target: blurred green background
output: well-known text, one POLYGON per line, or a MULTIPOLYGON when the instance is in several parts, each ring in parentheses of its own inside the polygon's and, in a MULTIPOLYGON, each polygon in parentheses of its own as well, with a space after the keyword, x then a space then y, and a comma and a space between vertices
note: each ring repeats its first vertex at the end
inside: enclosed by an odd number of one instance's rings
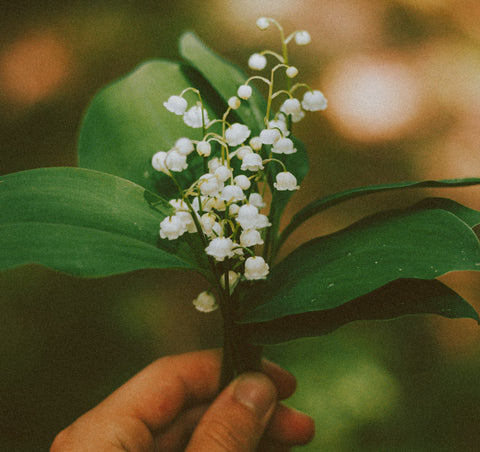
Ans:
MULTIPOLYGON (((94 94, 104 85, 130 71, 147 58, 179 58, 175 43, 183 30, 192 29, 221 54, 244 67, 249 54, 269 46, 278 47, 278 35, 270 30, 261 33, 254 24, 261 14, 279 19, 287 30, 308 29, 314 41, 309 46, 292 49, 291 59, 305 81, 324 91, 329 100, 328 112, 312 114, 295 131, 308 147, 313 170, 296 195, 287 216, 316 197, 355 186, 389 181, 480 176, 480 3, 469 0, 358 0, 136 1, 4 0, 0 6, 0 174, 38 167, 76 165, 76 142, 81 118, 94 94)), ((34 265, 0 273, 0 451, 46 451, 55 434, 158 356, 220 345, 219 316, 196 313, 190 302, 204 286, 202 279, 190 273, 147 271, 95 280, 78 280, 34 265)), ((452 321, 430 316, 406 318, 387 322, 356 322, 330 335, 268 348, 267 355, 298 375, 299 389, 289 404, 314 416, 317 424, 317 438, 305 451, 477 451, 480 443, 480 335, 474 321, 452 321)), ((285 253, 310 237, 334 231, 369 213, 394 206, 402 207, 426 195, 448 196, 480 210, 480 188, 376 195, 347 203, 312 220, 287 243, 285 253)), ((442 278, 480 309, 480 277, 475 273, 463 273, 442 278)))

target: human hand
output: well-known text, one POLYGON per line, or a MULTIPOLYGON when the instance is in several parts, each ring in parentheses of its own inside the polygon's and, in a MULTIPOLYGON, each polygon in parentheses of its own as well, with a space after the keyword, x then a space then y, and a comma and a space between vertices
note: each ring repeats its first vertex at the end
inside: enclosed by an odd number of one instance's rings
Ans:
POLYGON ((264 361, 263 368, 264 373, 248 373, 239 377, 217 396, 221 362, 221 352, 216 350, 197 352, 161 358, 139 373, 97 406, 79 418, 56 437, 50 452, 127 451, 145 451, 248 452, 258 450, 287 451, 294 445, 306 444, 313 438, 314 426, 311 418, 276 402, 289 397, 295 391, 296 381, 292 375, 271 362, 264 361))

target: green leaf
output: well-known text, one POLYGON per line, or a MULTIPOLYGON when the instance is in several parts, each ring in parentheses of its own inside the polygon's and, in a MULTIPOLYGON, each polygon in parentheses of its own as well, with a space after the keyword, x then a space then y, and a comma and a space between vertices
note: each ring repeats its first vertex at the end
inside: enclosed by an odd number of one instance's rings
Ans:
POLYGON ((241 325, 241 329, 250 342, 263 345, 274 344, 304 337, 311 337, 327 334, 352 321, 365 320, 383 320, 396 318, 407 315, 420 314, 434 314, 453 319, 460 318, 470 318, 479 321, 479 317, 475 310, 461 297, 452 290, 437 280, 400 279, 392 282, 372 292, 332 309, 287 316, 277 319, 265 322, 241 325))
MULTIPOLYGON (((162 104, 172 95, 177 95, 192 84, 179 64, 160 60, 146 62, 129 75, 108 86, 97 95, 88 109, 81 128, 79 143, 79 166, 116 175, 134 182, 150 190, 159 192, 166 196, 173 196, 177 191, 168 177, 153 170, 151 163, 152 156, 159 150, 168 151, 179 137, 188 137, 194 139, 201 139, 201 129, 193 129, 185 125, 181 117, 168 111, 162 104)), ((214 116, 209 106, 205 105, 210 115, 214 116)), ((198 99, 190 98, 192 106, 198 99)))
POLYGON ((72 275, 93 277, 109 275, 144 268, 196 268, 191 261, 173 254, 175 250, 169 242, 158 238, 159 222, 172 210, 165 200, 131 182, 111 175, 78 168, 45 168, 7 175, 0 178, 0 250, 0 269, 5 269, 29 263, 37 263, 72 275))
POLYGON ((313 216, 339 203, 358 197, 381 192, 396 190, 416 188, 437 188, 460 187, 476 185, 480 184, 480 178, 466 178, 464 179, 456 179, 435 181, 431 180, 415 182, 406 182, 387 184, 368 186, 345 190, 314 201, 307 205, 293 216, 290 223, 282 232, 279 243, 282 244, 290 234, 304 222, 313 216))
MULTIPOLYGON (((245 323, 264 322, 290 315, 332 309, 370 292, 390 282, 400 278, 433 279, 447 272, 465 270, 480 270, 480 245, 474 233, 462 219, 449 211, 417 205, 407 209, 388 211, 370 216, 339 232, 312 240, 299 247, 274 268, 266 283, 259 285, 258 292, 251 293, 248 310, 240 320, 245 323)), ((476 221, 480 220, 480 212, 476 212, 476 221)), ((474 216, 470 210, 468 216, 474 216)))
MULTIPOLYGON (((179 42, 179 46, 180 52, 184 59, 199 71, 202 75, 221 96, 226 104, 229 98, 236 95, 238 87, 246 82, 247 76, 241 69, 224 59, 215 53, 209 48, 192 32, 187 32, 182 35, 179 42)), ((247 102, 243 101, 240 107, 234 112, 254 133, 258 134, 260 130, 264 125, 264 118, 266 110, 266 102, 253 85, 253 91, 252 96, 247 102)))

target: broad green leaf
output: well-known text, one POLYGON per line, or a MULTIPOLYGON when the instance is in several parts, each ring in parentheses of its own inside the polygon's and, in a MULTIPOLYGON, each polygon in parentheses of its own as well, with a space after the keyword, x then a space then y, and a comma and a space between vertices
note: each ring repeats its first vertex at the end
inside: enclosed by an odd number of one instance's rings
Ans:
MULTIPOLYGON (((339 232, 310 241, 295 250, 273 269, 269 278, 250 298, 251 304, 241 320, 246 323, 263 322, 290 315, 333 309, 400 278, 433 279, 447 272, 465 270, 480 270, 480 245, 476 236, 464 221, 449 211, 435 208, 422 209, 417 205, 411 208, 384 212, 370 216, 339 232)), ((480 216, 477 211, 477 222, 480 216)))
POLYGON ((339 192, 314 201, 307 205, 293 216, 290 223, 282 232, 280 239, 280 244, 284 242, 289 235, 304 222, 313 216, 339 203, 358 197, 381 192, 396 190, 418 188, 437 188, 460 187, 476 185, 480 184, 480 178, 467 178, 465 179, 457 179, 433 181, 433 180, 414 182, 406 182, 360 187, 339 192))
MULTIPOLYGON (((247 80, 247 76, 241 69, 219 56, 210 49, 192 32, 187 32, 182 35, 179 42, 180 52, 184 59, 199 71, 203 76, 219 94, 226 103, 229 98, 236 95, 238 87, 243 84, 247 80)), ((234 112, 254 133, 258 133, 264 124, 264 118, 266 110, 266 102, 253 85, 253 93, 251 97, 248 101, 243 101, 240 107, 234 112)))
POLYGON ((449 318, 470 318, 479 321, 478 314, 465 300, 452 290, 437 280, 400 279, 392 282, 372 292, 332 309, 321 311, 292 315, 265 322, 242 325, 240 327, 252 343, 267 345, 274 344, 304 337, 311 337, 327 334, 347 323, 360 320, 383 320, 396 318, 407 315, 420 314, 434 314, 449 318))
MULTIPOLYGON (((201 129, 193 129, 185 125, 181 117, 169 112, 162 104, 172 95, 177 95, 192 84, 179 64, 160 60, 145 63, 127 76, 108 86, 97 95, 88 109, 81 128, 79 143, 79 166, 116 175, 134 182, 150 190, 159 192, 166 196, 172 196, 177 191, 167 176, 154 171, 151 165, 151 158, 158 150, 169 151, 179 137, 201 139, 201 129)), ((191 106, 195 104, 197 99, 189 96, 191 106)), ((209 106, 205 105, 211 117, 215 116, 209 106)))
POLYGON ((28 263, 38 263, 77 276, 102 276, 144 268, 196 268, 190 259, 173 254, 176 249, 168 242, 158 238, 159 222, 172 210, 165 200, 131 182, 118 177, 90 170, 75 168, 45 168, 6 175, 0 178, 0 228, 0 270, 28 263))

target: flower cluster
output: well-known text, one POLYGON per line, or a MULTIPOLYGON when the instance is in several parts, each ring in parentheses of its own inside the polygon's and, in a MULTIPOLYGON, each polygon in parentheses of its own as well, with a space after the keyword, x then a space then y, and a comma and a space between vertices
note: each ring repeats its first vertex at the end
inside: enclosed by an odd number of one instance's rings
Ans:
MULTIPOLYGON (((246 80, 228 100, 228 106, 222 118, 211 120, 203 104, 200 91, 189 87, 179 94, 170 96, 164 105, 167 110, 182 117, 184 123, 191 128, 201 129, 201 138, 196 140, 185 137, 178 138, 170 150, 157 152, 152 159, 152 168, 171 177, 179 189, 179 198, 170 200, 174 212, 160 223, 160 235, 162 239, 174 240, 186 233, 199 233, 219 283, 228 298, 240 280, 261 280, 267 277, 270 265, 258 251, 264 243, 266 229, 270 227, 271 211, 268 216, 263 213, 265 191, 269 186, 273 197, 276 191, 292 191, 300 189, 295 176, 286 166, 284 156, 297 153, 295 143, 291 136, 292 124, 302 120, 306 111, 319 111, 327 108, 327 102, 323 94, 303 83, 297 83, 291 87, 291 80, 298 75, 298 69, 288 63, 287 45, 292 39, 298 46, 310 43, 310 34, 305 31, 297 31, 285 38, 283 28, 273 19, 259 18, 256 25, 263 31, 273 24, 280 30, 283 55, 267 50, 251 55, 248 64, 251 69, 261 71, 267 67, 267 57, 275 60, 269 78, 255 75, 246 80), (259 124, 259 132, 255 135, 247 125, 227 120, 231 111, 239 108, 242 103, 248 103, 254 94, 252 82, 264 83, 268 88, 267 105, 263 124, 259 124), (203 159, 203 171, 190 187, 181 187, 175 174, 187 170, 191 161, 203 159), (277 90, 278 74, 283 72, 284 87, 277 90), (197 98, 193 105, 187 100, 189 91, 197 98), (299 90, 305 91, 301 100, 293 95, 299 90)), ((195 308, 203 312, 210 312, 218 306, 211 290, 201 293, 194 301, 195 308)))

